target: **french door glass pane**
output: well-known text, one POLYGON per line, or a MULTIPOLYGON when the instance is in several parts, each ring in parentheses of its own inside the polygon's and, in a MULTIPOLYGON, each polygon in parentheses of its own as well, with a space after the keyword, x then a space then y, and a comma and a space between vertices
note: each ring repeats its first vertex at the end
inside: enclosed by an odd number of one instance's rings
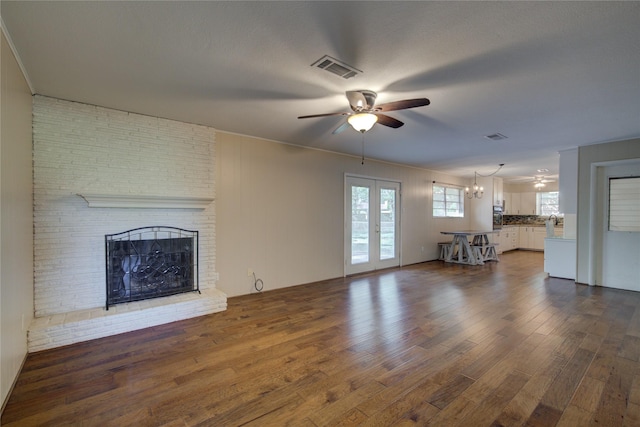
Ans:
POLYGON ((351 230, 352 234, 351 239, 351 252, 352 256, 351 263, 353 264, 369 262, 369 241, 370 237, 369 232, 370 210, 370 191, 369 187, 358 186, 352 185, 352 222, 351 230))
POLYGON ((379 251, 381 260, 390 259, 395 258, 395 236, 396 232, 395 227, 396 222, 395 219, 396 189, 386 189, 382 188, 380 191, 380 246, 379 251))

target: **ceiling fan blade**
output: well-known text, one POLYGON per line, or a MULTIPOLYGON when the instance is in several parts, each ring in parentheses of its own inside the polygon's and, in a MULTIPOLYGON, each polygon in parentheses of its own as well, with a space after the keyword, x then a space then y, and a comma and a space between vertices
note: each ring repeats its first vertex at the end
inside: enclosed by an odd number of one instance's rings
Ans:
POLYGON ((344 131, 350 127, 349 123, 345 121, 345 122, 335 129, 332 133, 333 134, 338 134, 344 131))
POLYGON ((404 123, 392 117, 383 114, 375 113, 374 113, 378 118, 378 119, 377 123, 386 126, 393 128, 398 128, 404 125, 404 123))
POLYGON ((345 112, 342 112, 338 113, 330 113, 311 115, 299 116, 298 119, 313 118, 323 117, 332 116, 345 115, 349 115, 349 113, 345 112))
POLYGON ((411 99, 403 100, 376 105, 375 110, 377 111, 392 111, 413 108, 430 105, 429 99, 425 98, 418 98, 416 99, 411 99))

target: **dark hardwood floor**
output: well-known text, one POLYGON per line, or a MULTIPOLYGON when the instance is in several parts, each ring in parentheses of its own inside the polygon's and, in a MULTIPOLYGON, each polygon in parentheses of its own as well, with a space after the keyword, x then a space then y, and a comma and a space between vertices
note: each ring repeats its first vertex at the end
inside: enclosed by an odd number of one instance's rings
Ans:
POLYGON ((640 426, 640 293, 575 285, 572 281, 547 278, 542 271, 543 253, 516 251, 501 255, 501 262, 478 266, 450 265, 438 261, 344 279, 338 279, 230 299, 225 312, 29 355, 2 416, 2 426, 71 425, 96 426, 283 426, 366 425, 377 426, 420 425, 449 426, 640 426))

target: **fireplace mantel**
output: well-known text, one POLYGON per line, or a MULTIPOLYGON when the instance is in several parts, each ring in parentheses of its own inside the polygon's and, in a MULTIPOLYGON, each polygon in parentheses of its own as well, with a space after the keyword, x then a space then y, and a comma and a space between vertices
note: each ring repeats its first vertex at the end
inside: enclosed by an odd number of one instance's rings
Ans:
POLYGON ((135 195, 92 194, 77 194, 86 201, 89 207, 94 208, 144 208, 167 209, 205 209, 214 200, 213 198, 174 196, 157 196, 135 195))

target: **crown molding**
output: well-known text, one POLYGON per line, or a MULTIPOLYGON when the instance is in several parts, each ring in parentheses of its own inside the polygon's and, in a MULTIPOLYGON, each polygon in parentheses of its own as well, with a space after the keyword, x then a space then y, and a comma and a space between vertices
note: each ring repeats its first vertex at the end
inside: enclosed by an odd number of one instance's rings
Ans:
POLYGON ((11 37, 1 16, 0 17, 0 28, 13 54, 20 69, 27 84, 32 95, 34 95, 35 91, 32 83, 19 55, 11 37))

